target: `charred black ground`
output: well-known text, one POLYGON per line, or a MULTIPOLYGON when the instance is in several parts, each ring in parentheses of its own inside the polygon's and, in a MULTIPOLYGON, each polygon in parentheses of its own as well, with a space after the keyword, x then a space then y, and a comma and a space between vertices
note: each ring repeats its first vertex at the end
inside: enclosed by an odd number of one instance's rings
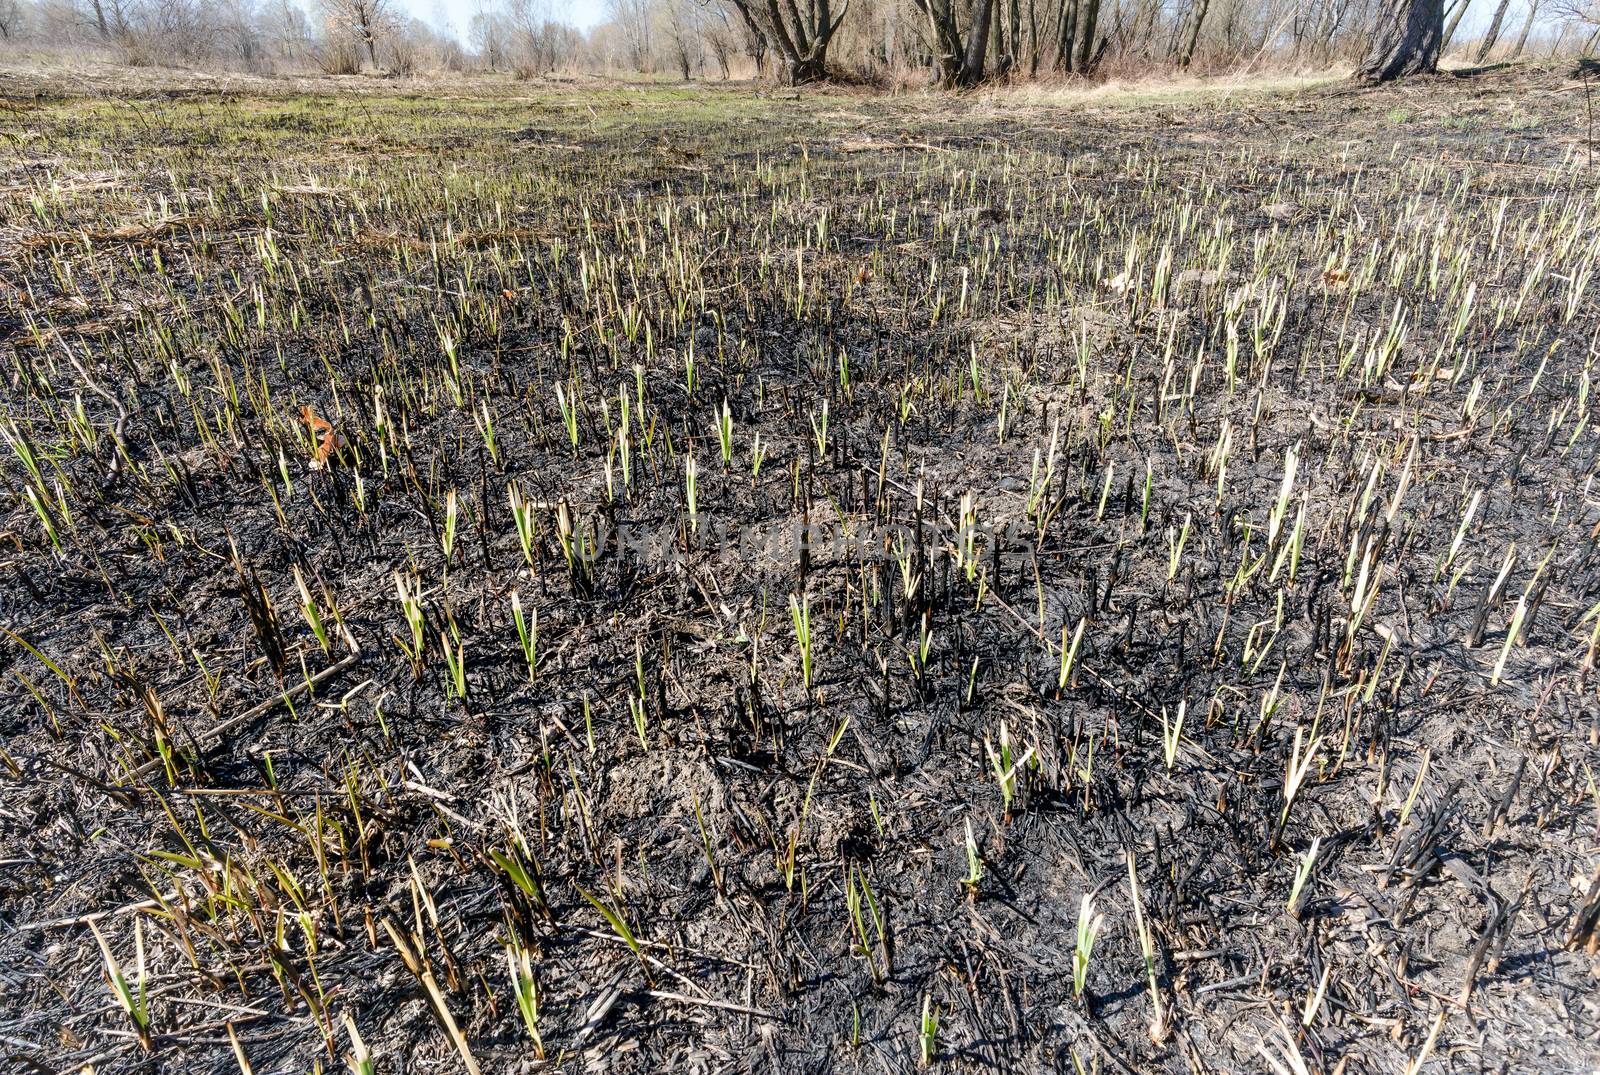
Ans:
POLYGON ((1600 715, 1591 668, 1600 636, 1594 403, 1600 208, 1582 79, 1553 69, 1443 77, 1399 89, 951 99, 623 89, 412 94, 246 88, 91 94, 11 79, 0 225, 6 511, 0 583, 0 1031, 7 1070, 322 1070, 999 1071, 1590 1071, 1599 1062, 1594 948, 1600 905, 1600 715))

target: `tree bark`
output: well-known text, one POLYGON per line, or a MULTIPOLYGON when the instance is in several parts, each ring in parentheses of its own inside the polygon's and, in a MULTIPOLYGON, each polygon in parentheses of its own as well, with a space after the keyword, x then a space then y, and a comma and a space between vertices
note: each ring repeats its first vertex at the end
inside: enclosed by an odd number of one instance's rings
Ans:
POLYGON ((995 0, 994 11, 994 22, 989 23, 989 51, 995 54, 995 63, 991 70, 997 77, 1005 78, 1005 0, 995 0))
POLYGON ((1505 14, 1509 5, 1509 0, 1499 0, 1489 25, 1477 51, 1475 58, 1476 64, 1482 64, 1496 43, 1500 32, 1505 14))
POLYGON ((1210 7, 1210 0, 1199 0, 1193 14, 1193 20, 1187 43, 1179 61, 1180 68, 1187 69, 1191 62, 1197 47, 1199 37, 1210 7))
POLYGON ((1443 41, 1443 17, 1442 0, 1385 0, 1378 15, 1371 46, 1357 73, 1360 78, 1375 82, 1386 82, 1412 75, 1436 72, 1443 41))
POLYGON ((780 55, 779 80, 792 85, 824 80, 828 77, 826 54, 829 43, 841 24, 850 5, 847 0, 836 17, 832 15, 829 0, 810 0, 804 14, 794 0, 789 0, 781 7, 777 0, 732 0, 752 37, 780 55))
POLYGON ((1038 0, 1028 0, 1029 58, 1029 78, 1037 77, 1041 57, 1040 36, 1037 8, 1038 0))
POLYGON ((1470 5, 1470 0, 1457 0, 1449 12, 1449 22, 1444 31, 1441 50, 1447 50, 1453 40, 1458 26, 1470 5))
POLYGON ((1539 6, 1538 0, 1534 0, 1530 3, 1527 15, 1515 45, 1507 60, 1515 61, 1520 57, 1527 43, 1531 28, 1535 20, 1539 6))
POLYGON ((1075 31, 1081 0, 1063 0, 1058 29, 1058 50, 1056 63, 1057 69, 1067 73, 1072 73, 1075 53, 1075 31))
POLYGON ((1094 64, 1094 39, 1096 34, 1101 0, 1084 0, 1076 32, 1077 42, 1077 53, 1074 64, 1074 70, 1085 74, 1089 73, 1094 64))
POLYGON ((967 38, 965 50, 957 80, 959 85, 970 88, 983 80, 991 26, 994 16, 995 0, 978 0, 974 7, 967 38))
POLYGON ((958 32, 955 26, 953 13, 948 3, 941 4, 938 0, 913 0, 913 4, 924 13, 929 22, 931 41, 937 48, 936 62, 938 74, 937 81, 942 87, 949 88, 957 83, 961 70, 962 50, 958 32))

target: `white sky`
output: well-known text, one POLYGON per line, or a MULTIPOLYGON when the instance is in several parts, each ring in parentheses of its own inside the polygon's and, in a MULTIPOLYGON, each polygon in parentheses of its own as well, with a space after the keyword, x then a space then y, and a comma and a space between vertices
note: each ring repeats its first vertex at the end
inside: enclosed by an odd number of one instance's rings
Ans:
MULTIPOLYGON (((464 39, 471 19, 482 7, 490 5, 480 0, 398 0, 399 4, 415 16, 445 31, 453 31, 457 37, 464 39)), ((604 0, 547 0, 551 16, 554 20, 568 23, 581 29, 588 29, 604 21, 604 0)))

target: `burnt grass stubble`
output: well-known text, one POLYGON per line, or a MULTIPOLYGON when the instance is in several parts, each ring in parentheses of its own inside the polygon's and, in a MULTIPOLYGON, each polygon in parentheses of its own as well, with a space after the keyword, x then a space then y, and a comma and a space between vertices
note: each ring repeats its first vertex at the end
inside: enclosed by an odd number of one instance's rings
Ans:
POLYGON ((537 1068, 507 977, 507 943, 530 953, 545 1064, 621 1071, 915 1069, 925 997, 939 1017, 932 1064, 957 1070, 1246 1070, 1399 1071, 1433 1039, 1429 1070, 1588 1070, 1596 1061, 1593 973, 1595 684, 1587 669, 1596 580, 1595 431, 1585 415, 1599 313, 1587 286, 1600 216, 1570 72, 1544 71, 1122 110, 665 91, 504 97, 193 95, 145 100, 15 94, 0 256, 8 437, 39 459, 59 549, 29 499, 23 453, 7 448, 0 775, 0 1031, 12 1070, 238 1070, 229 1027, 256 1071, 344 1068, 355 1026, 381 1071, 537 1068), (138 920, 150 996, 149 1049, 111 992, 90 915, 131 982, 138 920), (1169 1029, 1158 1044, 1127 878, 1134 858, 1169 1029), (579 535, 633 527, 664 539, 567 561, 558 515, 579 535), (1073 996, 1072 953, 1084 893, 1106 917, 1081 998, 1073 996), (985 523, 1025 537, 957 559, 964 495, 985 523), (1297 727, 1317 758, 1279 831, 1297 727), (1286 522, 1269 548, 1267 521, 1293 445, 1299 462, 1286 522), (1352 637, 1352 561, 1385 573, 1352 637), (538 617, 538 674, 531 682, 509 602, 538 617), (790 595, 811 613, 813 683, 805 686, 790 595), (1363 371, 1400 304, 1405 336, 1380 372, 1363 371), (1003 731, 1019 764, 1008 807, 991 758, 1003 731), (422 655, 416 660, 395 576, 420 597, 422 655), (1228 303, 1240 302, 1237 384, 1224 374, 1228 303), (1260 360, 1250 334, 1275 301, 1283 326, 1260 360), (531 514, 530 569, 507 496, 513 482, 531 514), (302 613, 297 568, 330 635, 326 652, 302 613), (1303 509, 1299 564, 1269 572, 1303 509), (1169 767, 1162 726, 1183 701, 1188 715, 1169 767), (1288 892, 1315 839, 1315 864, 1295 915, 1288 892), (802 556, 786 540, 808 523, 830 538, 802 556), (1085 629, 1064 689, 1060 648, 1081 621, 1085 629), (1492 675, 1520 597, 1522 638, 1492 675), (725 470, 716 430, 726 400, 734 451, 725 470), (1456 556, 1447 555, 1473 493, 1482 491, 1456 556), (737 544, 739 529, 778 536, 760 552, 737 544), (554 389, 577 404, 574 449, 554 389), (698 519, 688 516, 685 459, 693 456, 698 519), (462 1032, 452 1045, 424 977, 462 1032), (982 876, 967 886, 969 824, 982 876), (616 431, 629 421, 626 491, 616 431), (1467 283, 1476 306, 1453 336, 1467 283))

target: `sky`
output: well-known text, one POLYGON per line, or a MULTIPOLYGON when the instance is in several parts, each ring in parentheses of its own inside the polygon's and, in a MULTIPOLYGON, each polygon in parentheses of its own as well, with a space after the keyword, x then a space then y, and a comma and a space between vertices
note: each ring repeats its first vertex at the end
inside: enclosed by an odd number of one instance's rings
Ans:
MULTIPOLYGON (((413 15, 444 31, 453 31, 457 37, 465 39, 468 26, 473 16, 481 7, 492 6, 487 0, 397 0, 397 4, 413 15)), ((547 0, 552 18, 583 29, 588 29, 604 21, 604 0, 547 0)))

